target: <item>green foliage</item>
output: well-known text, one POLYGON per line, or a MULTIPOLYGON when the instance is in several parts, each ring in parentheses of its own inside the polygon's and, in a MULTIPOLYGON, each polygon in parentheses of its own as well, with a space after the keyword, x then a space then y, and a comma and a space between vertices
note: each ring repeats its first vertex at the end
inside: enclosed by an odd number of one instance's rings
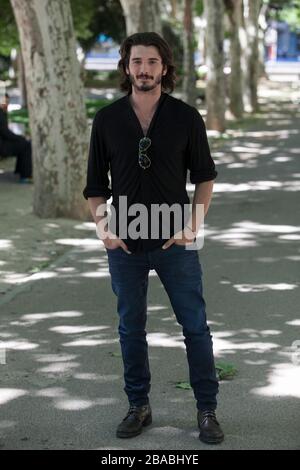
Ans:
POLYGON ((204 12, 204 7, 203 0, 196 0, 194 4, 194 11, 196 16, 202 16, 204 12))
POLYGON ((279 21, 285 21, 290 27, 293 31, 299 30, 300 26, 300 0, 264 0, 264 3, 269 5, 268 13, 267 14, 267 18, 272 19, 279 21))
POLYGON ((0 0, 0 55, 6 56, 10 56, 10 52, 12 48, 19 48, 19 41, 17 28, 12 8, 9 0, 0 0))
MULTIPOLYGON (((84 0, 70 0, 75 34, 78 41, 84 50, 89 50, 94 44, 101 33, 108 35, 118 42, 121 42, 126 32, 125 22, 119 0, 84 0)), ((0 0, 0 55, 9 56, 11 49, 19 47, 19 39, 18 32, 12 8, 9 0, 0 0)))
POLYGON ((96 99, 98 100, 92 99, 87 99, 86 102, 86 106, 87 114, 88 118, 92 119, 95 115, 98 110, 109 104, 113 102, 113 100, 103 99, 105 98, 101 99, 96 99))
POLYGON ((85 0, 84 2, 81 0, 70 0, 70 2, 72 13, 74 27, 78 41, 88 39, 91 37, 92 33, 89 27, 95 13, 95 0, 85 0))
POLYGON ((25 129, 25 134, 28 135, 30 134, 29 118, 28 114, 28 110, 24 108, 23 108, 19 110, 10 111, 9 114, 9 121, 15 123, 21 124, 24 125, 25 129))
MULTIPOLYGON (((227 363, 219 362, 215 365, 217 376, 218 381, 225 380, 231 380, 237 374, 237 370, 234 366, 234 365, 227 363)), ((191 390, 192 388, 189 382, 184 382, 178 381, 180 382, 175 382, 175 387, 180 389, 187 390, 191 390)))
POLYGON ((237 374, 237 370, 233 365, 228 363, 218 362, 215 366, 217 374, 218 380, 230 380, 237 374))
POLYGON ((121 42, 126 34, 126 27, 122 9, 119 0, 88 0, 84 2, 81 0, 70 0, 72 11, 75 31, 77 39, 84 51, 90 50, 95 43, 100 33, 110 37, 117 42, 121 42))
MULTIPOLYGON (((173 53, 173 57, 176 68, 176 73, 178 77, 181 77, 183 73, 183 57, 184 53, 182 39, 182 24, 176 20, 171 22, 167 22, 163 21, 162 26, 162 31, 164 39, 168 42, 173 53)), ((176 83, 179 84, 180 80, 176 83)))
POLYGON ((279 18, 281 21, 285 21, 289 25, 291 30, 296 31, 300 29, 300 7, 298 10, 292 7, 290 8, 284 8, 279 14, 279 18))
POLYGON ((186 390, 191 390, 192 388, 190 384, 186 382, 178 382, 175 384, 176 388, 178 388, 186 390))
POLYGON ((23 108, 22 109, 11 111, 9 112, 10 121, 13 122, 25 124, 28 122, 28 113, 27 109, 23 108))
POLYGON ((11 82, 11 79, 9 75, 9 70, 10 58, 9 58, 5 56, 1 56, 1 53, 0 55, 0 80, 2 81, 11 82))
POLYGON ((46 268, 51 264, 51 260, 49 258, 49 260, 41 262, 38 266, 32 267, 29 271, 29 273, 34 274, 46 268))
MULTIPOLYGON (((24 108, 20 109, 11 111, 9 113, 9 121, 15 123, 23 124, 25 128, 25 132, 28 136, 30 134, 29 119, 28 110, 24 108)), ((113 100, 109 100, 104 98, 102 99, 86 99, 86 109, 88 119, 93 119, 97 111, 103 107, 113 102, 113 100)))
POLYGON ((86 70, 84 77, 84 86, 87 88, 118 88, 120 81, 120 74, 118 70, 106 71, 102 71, 86 70))

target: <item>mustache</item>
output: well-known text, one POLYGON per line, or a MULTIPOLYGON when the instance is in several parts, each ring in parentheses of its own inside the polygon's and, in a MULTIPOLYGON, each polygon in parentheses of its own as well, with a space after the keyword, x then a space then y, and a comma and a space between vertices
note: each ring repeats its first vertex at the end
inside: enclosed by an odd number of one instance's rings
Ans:
POLYGON ((150 79, 154 77, 152 77, 147 75, 140 75, 136 78, 150 78, 150 79))

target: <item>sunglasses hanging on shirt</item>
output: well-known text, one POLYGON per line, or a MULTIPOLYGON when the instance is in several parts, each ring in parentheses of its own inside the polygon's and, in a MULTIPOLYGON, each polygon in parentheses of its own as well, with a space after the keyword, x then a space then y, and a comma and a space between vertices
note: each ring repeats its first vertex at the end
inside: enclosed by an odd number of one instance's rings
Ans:
POLYGON ((146 152, 149 148, 151 145, 151 139, 147 137, 144 137, 140 139, 139 144, 139 155, 138 162, 141 168, 146 169, 150 167, 151 163, 151 161, 146 152))

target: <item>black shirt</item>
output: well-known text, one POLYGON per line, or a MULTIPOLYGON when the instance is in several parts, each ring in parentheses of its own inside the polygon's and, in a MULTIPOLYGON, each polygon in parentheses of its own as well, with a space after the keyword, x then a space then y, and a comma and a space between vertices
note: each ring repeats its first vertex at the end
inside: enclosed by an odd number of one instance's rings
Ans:
MULTIPOLYGON (((151 141, 151 147, 146 152, 151 160, 151 166, 145 170, 138 165, 139 142, 144 135, 140 122, 131 105, 128 94, 98 111, 93 122, 90 144, 87 175, 87 184, 83 192, 85 198, 97 197, 101 196, 108 199, 112 196, 112 204, 116 210, 117 216, 125 217, 127 226, 135 217, 119 213, 119 196, 127 196, 128 200, 127 205, 141 203, 150 209, 151 204, 166 204, 170 206, 175 203, 182 205, 190 203, 186 188, 187 170, 190 170, 190 181, 194 184, 215 179, 217 175, 214 163, 211 156, 204 122, 197 109, 166 93, 162 93, 147 133, 151 141), (111 177, 111 188, 108 172, 111 177)), ((131 252, 140 252, 149 251, 161 246, 169 237, 163 239, 161 229, 159 239, 142 239, 122 238, 131 252)), ((172 223, 170 237, 175 234, 172 223)), ((119 237, 119 226, 117 221, 116 233, 119 237)), ((149 215, 149 234, 151 229, 151 219, 149 215)), ((182 220, 182 229, 187 221, 182 220)))
POLYGON ((11 131, 8 126, 8 117, 7 112, 5 112, 0 106, 0 152, 2 148, 2 144, 3 144, 7 141, 16 141, 20 139, 20 136, 19 136, 11 131))

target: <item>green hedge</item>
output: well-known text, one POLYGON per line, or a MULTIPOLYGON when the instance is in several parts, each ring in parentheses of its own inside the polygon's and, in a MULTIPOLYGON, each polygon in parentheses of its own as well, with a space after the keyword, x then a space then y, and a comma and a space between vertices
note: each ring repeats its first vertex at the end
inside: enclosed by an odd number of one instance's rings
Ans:
MULTIPOLYGON (((102 99, 86 99, 86 105, 87 117, 92 120, 97 111, 103 107, 111 103, 114 100, 102 99)), ((25 125, 26 133, 30 132, 29 131, 29 120, 28 111, 25 107, 21 109, 9 112, 9 122, 17 123, 25 125)))

